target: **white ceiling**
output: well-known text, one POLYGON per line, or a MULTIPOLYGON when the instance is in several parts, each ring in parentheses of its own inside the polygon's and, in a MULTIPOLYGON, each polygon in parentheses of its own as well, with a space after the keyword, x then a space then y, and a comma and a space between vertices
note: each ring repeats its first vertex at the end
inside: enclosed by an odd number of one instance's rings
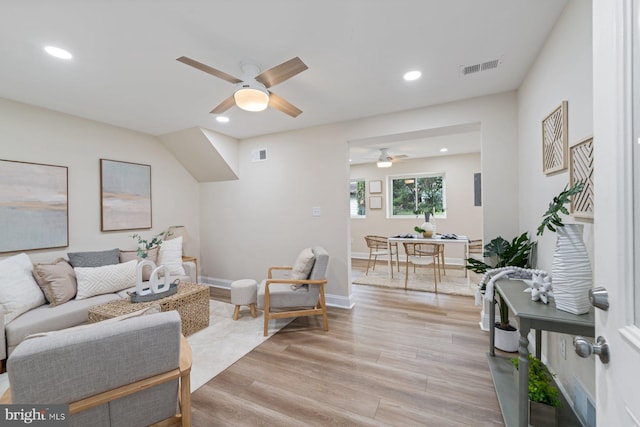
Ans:
MULTIPOLYGON (((0 96, 155 135, 196 127, 205 127, 237 139, 421 107, 518 88, 567 0, 329 0, 319 1, 275 0, 134 0, 0 0, 0 96), (310 69, 271 89, 304 111, 297 119, 272 109, 253 114, 234 107, 227 113, 231 123, 221 124, 208 112, 233 92, 233 85, 174 60, 182 54, 239 77, 241 60, 253 60, 264 70, 298 55, 310 69), (462 77, 459 67, 493 60, 500 59, 499 68, 462 77), (67 62, 44 54, 44 45, 54 45, 69 50, 75 57, 67 62), (403 82, 401 74, 412 69, 420 69, 424 76, 416 82, 403 82)), ((404 134, 401 144, 409 151, 412 138, 404 134)), ((368 141, 374 145, 394 141, 368 141)), ((354 147, 367 141, 355 141, 354 147)))

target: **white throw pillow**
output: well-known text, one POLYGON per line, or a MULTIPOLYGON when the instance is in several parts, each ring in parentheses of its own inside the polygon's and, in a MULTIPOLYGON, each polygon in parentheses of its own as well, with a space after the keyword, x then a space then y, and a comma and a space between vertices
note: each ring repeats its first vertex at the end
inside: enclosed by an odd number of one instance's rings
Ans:
POLYGON ((6 324, 25 312, 44 304, 45 302, 44 296, 33 275, 33 265, 28 255, 22 252, 21 254, 10 257, 0 261, 0 306, 2 306, 4 313, 4 322, 6 324))
POLYGON ((168 268, 170 276, 182 276, 187 275, 182 264, 182 247, 183 237, 181 236, 176 238, 168 240, 164 240, 160 246, 157 265, 163 265, 168 268))
POLYGON ((301 251, 296 260, 293 266, 292 271, 290 275, 291 279, 300 280, 307 279, 309 276, 315 261, 315 257, 313 252, 311 248, 306 248, 301 251))
POLYGON ((93 296, 117 292, 123 289, 129 288, 135 285, 137 264, 137 260, 132 260, 125 263, 116 264, 97 267, 78 267, 74 268, 77 281, 77 289, 76 300, 85 299, 93 296))

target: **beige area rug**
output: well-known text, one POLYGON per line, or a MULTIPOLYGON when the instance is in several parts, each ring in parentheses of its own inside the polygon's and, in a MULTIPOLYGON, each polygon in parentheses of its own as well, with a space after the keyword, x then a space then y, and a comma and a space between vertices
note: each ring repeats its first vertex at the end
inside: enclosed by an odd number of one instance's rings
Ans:
MULTIPOLYGON (((293 319, 279 319, 270 322, 269 337, 263 337, 263 319, 261 310, 256 318, 252 318, 247 307, 242 307, 239 318, 236 322, 232 318, 234 309, 233 305, 210 299, 210 326, 191 335, 187 339, 192 349, 193 361, 191 375, 191 388, 192 392, 206 383, 289 323, 293 319)), ((7 373, 2 373, 0 377, 0 396, 9 387, 7 373)))
MULTIPOLYGON (((464 278, 464 270, 460 267, 447 267, 446 274, 441 276, 442 280, 438 282, 438 293, 454 295, 474 296, 476 287, 481 277, 475 273, 468 271, 468 277, 464 278)), ((381 265, 377 265, 375 271, 369 270, 368 276, 362 271, 353 271, 352 283, 358 285, 365 285, 404 289, 405 285, 405 269, 404 265, 400 265, 400 272, 394 270, 392 279, 388 278, 388 272, 386 264, 381 265)), ((409 277, 407 285, 407 289, 429 292, 435 292, 433 271, 430 267, 424 268, 417 268, 414 274, 410 265, 409 272, 409 277)))

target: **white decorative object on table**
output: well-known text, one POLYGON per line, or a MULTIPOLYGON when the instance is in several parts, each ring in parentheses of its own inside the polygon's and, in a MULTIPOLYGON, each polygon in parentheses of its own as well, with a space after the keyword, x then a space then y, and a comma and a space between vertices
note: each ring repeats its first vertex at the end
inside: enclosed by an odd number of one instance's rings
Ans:
POLYGON ((587 313, 591 306, 588 293, 592 286, 592 272, 589 258, 582 238, 583 224, 566 224, 562 227, 557 227, 557 239, 552 268, 552 278, 554 299, 557 309, 578 315, 587 313))
POLYGON ((549 297, 553 297, 552 286, 551 280, 547 273, 542 274, 538 273, 534 273, 532 276, 532 280, 525 280, 528 286, 529 287, 523 291, 531 293, 533 301, 541 301, 547 305, 549 297))
POLYGON ((138 263, 136 271, 136 294, 140 296, 152 294, 157 294, 168 291, 170 287, 169 269, 163 265, 158 266, 153 262, 149 260, 145 260, 138 263), (149 281, 149 286, 143 288, 142 272, 145 266, 150 266, 152 270, 149 281), (163 271, 163 278, 159 277, 160 271, 163 271))

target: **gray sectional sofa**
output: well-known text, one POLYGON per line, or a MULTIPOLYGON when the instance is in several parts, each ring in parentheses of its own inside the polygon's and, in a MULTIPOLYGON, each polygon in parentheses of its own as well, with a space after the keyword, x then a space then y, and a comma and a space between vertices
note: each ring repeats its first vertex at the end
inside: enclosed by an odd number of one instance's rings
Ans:
MULTIPOLYGON (((5 324, 5 313, 0 305, 0 338, 2 339, 0 347, 0 360, 6 359, 15 348, 19 344, 30 334, 55 331, 87 323, 88 319, 88 311, 90 307, 122 298, 128 298, 127 291, 132 290, 131 288, 120 290, 116 292, 105 293, 78 299, 75 294, 71 299, 64 300, 59 304, 52 303, 55 298, 52 291, 48 290, 38 281, 46 297, 46 302, 19 315, 5 324)), ((184 282, 196 282, 196 265, 192 262, 183 262, 182 266, 186 275, 170 275, 170 281, 177 279, 184 282)), ((38 279, 37 273, 37 264, 34 268, 34 277, 38 279)), ((133 289, 136 283, 131 283, 133 289)), ((72 261, 72 254, 69 254, 72 261)))

